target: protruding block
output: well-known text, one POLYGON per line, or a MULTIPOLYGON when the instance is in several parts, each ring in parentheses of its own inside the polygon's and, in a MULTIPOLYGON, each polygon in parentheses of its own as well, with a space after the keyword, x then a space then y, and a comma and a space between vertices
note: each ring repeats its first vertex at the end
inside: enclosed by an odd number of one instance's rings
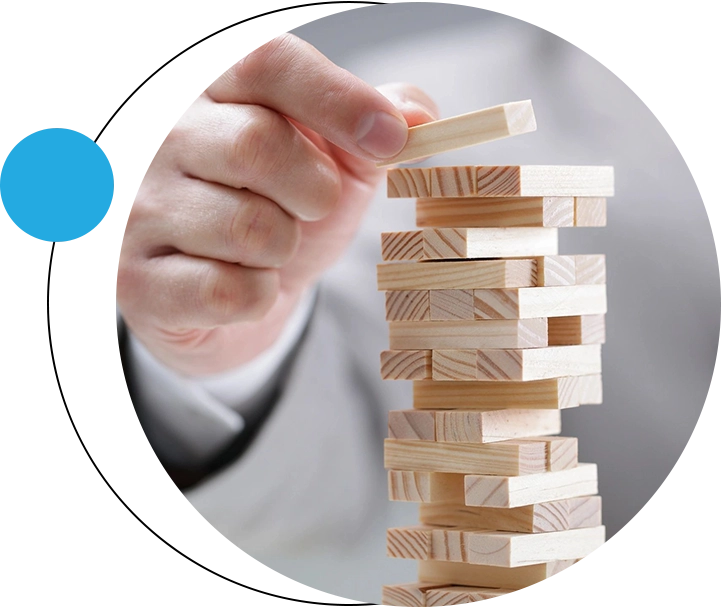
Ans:
POLYGON ((388 470, 389 499, 393 501, 400 501, 426 503, 444 502, 463 503, 465 494, 464 479, 463 474, 457 474, 423 471, 399 470, 388 470))
POLYGON ((404 470, 511 476, 526 474, 536 474, 547 470, 547 446, 543 441, 515 440, 484 444, 444 443, 421 441, 385 439, 385 468, 395 470, 404 470))
POLYGON ((388 556, 399 558, 409 558, 419 560, 434 560, 513 568, 559 560, 573 560, 583 558, 605 542, 605 528, 601 526, 535 534, 477 530, 441 528, 420 525, 412 527, 393 528, 388 530, 387 537, 388 556))
POLYGON ((605 315, 600 313, 595 315, 571 316, 548 318, 548 345, 554 346, 559 345, 605 344, 605 315))
POLYGON ((599 526, 602 521, 600 496, 583 496, 511 508, 475 507, 457 503, 442 502, 420 504, 420 522, 424 525, 453 527, 522 533, 541 533, 599 526))
POLYGON ((427 350, 404 350, 394 351, 381 351, 381 377, 384 379, 412 379, 419 380, 431 378, 431 351, 427 350))
MULTIPOLYGON (((473 317, 480 320, 506 318, 531 318, 605 314, 607 308, 606 285, 576 285, 572 286, 540 287, 516 289, 473 289, 473 317)), ((433 312, 433 306, 431 301, 431 319, 433 312)))
POLYGON ((426 168, 413 167, 411 168, 398 168, 387 171, 387 197, 392 198, 427 197, 431 195, 430 169, 426 168))
POLYGON ((543 166, 528 165, 524 166, 477 166, 477 196, 507 197, 566 196, 583 197, 599 197, 614 196, 614 176, 613 167, 605 166, 543 166))
POLYGON ((423 321, 431 319, 430 291, 426 290, 415 290, 411 291, 388 291, 385 293, 386 315, 386 320, 391 321, 423 321))
POLYGON ((570 469, 577 467, 578 463, 578 439, 575 437, 567 437, 552 436, 548 437, 535 437, 532 439, 518 439, 521 440, 532 440, 532 442, 542 441, 546 443, 546 455, 547 459, 546 466, 547 470, 552 472, 570 469))
POLYGON ((401 232, 385 232, 381 234, 381 252, 383 260, 420 260, 425 258, 424 251, 424 235, 422 231, 405 231, 401 232))
POLYGON ((509 227, 572 227, 574 223, 574 197, 496 198, 486 198, 470 197, 446 198, 419 198, 416 203, 416 224, 420 227, 478 228, 509 227))
POLYGON ((561 429, 561 420, 560 411, 512 409, 484 411, 440 410, 436 411, 412 409, 389 412, 389 438, 408 440, 417 440, 466 443, 485 443, 498 442, 511 439, 533 437, 559 433, 561 429))
POLYGON ((586 404, 599 404, 602 399, 600 375, 574 377, 562 377, 543 380, 520 382, 469 381, 465 382, 431 381, 416 381, 413 385, 413 406, 417 409, 550 409, 564 409, 586 404))
POLYGON ((579 227, 603 227, 607 225, 606 198, 600 197, 577 197, 575 200, 575 225, 579 227))
POLYGON ((558 377, 599 374, 601 370, 601 345, 581 345, 579 346, 559 346, 523 350, 519 349, 437 349, 432 351, 432 379, 438 381, 458 380, 471 381, 526 381, 546 379, 558 377))
POLYGON ((390 349, 397 350, 460 348, 539 348, 548 346, 548 318, 532 318, 522 320, 508 319, 479 322, 474 320, 464 321, 432 321, 422 322, 402 321, 389 323, 390 349))
POLYGON ((537 503, 593 495, 598 492, 597 473, 597 465, 590 463, 580 463, 575 467, 564 470, 521 476, 465 475, 465 503, 469 506, 504 508, 514 508, 537 503))
POLYGON ((515 568, 496 567, 463 563, 436 561, 418 561, 418 577, 421 583, 432 583, 515 589, 525 588, 550 577, 566 569, 575 563, 576 559, 571 560, 557 561, 515 568))
POLYGON ((397 263, 381 264, 377 265, 379 290, 414 290, 447 289, 506 288, 536 286, 536 259, 501 259, 499 260, 474 260, 451 262, 441 261, 418 263, 397 263))
POLYGON ((533 131, 537 129, 531 101, 526 101, 513 102, 419 125, 409 128, 406 145, 396 156, 384 160, 375 166, 381 167, 414 160, 436 154, 533 131))

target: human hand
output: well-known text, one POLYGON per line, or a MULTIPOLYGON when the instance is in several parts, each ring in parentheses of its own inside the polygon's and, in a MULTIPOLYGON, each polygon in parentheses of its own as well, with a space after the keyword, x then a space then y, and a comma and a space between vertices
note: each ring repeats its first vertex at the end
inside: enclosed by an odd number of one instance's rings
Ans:
POLYGON ((353 236, 384 170, 375 169, 375 161, 394 156, 406 144, 407 128, 437 118, 437 108, 429 97, 413 86, 398 84, 376 89, 331 62, 310 45, 291 35, 282 35, 249 55, 217 79, 194 103, 175 126, 159 150, 140 187, 128 221, 119 262, 117 289, 118 305, 129 328, 159 360, 178 371, 191 375, 219 373, 255 358, 274 343, 301 296, 341 254, 353 236))

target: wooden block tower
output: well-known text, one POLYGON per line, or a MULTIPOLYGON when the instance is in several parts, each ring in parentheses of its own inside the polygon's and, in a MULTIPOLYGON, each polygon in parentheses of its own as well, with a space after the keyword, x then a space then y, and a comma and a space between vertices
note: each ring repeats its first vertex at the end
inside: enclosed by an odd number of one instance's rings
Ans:
MULTIPOLYGON (((561 409, 601 403, 601 344, 605 341, 606 279, 604 255, 558 255, 558 228, 606 225, 606 197, 613 195, 613 168, 594 166, 448 166, 428 168, 392 168, 387 172, 389 198, 416 198, 416 230, 382 234, 383 263, 378 266, 378 289, 385 291, 390 347, 380 355, 382 378, 413 380, 413 408, 390 412, 385 452, 390 500, 420 503, 420 524, 387 530, 387 555, 419 561, 418 582, 383 587, 383 604, 417 607, 466 603, 499 596, 541 581, 583 558, 605 541, 595 464, 578 462, 577 438, 561 437, 561 409)), ((413 128, 407 148, 394 161, 402 161, 536 129, 530 102, 519 102, 413 128)))

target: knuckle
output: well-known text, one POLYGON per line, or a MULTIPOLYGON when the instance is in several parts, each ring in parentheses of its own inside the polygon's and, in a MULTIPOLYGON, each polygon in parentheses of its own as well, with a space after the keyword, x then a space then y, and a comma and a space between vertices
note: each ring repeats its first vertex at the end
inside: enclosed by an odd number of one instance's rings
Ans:
POLYGON ((257 257, 265 253, 271 248, 273 243, 274 223, 273 203, 268 202, 264 204, 263 202, 254 200, 237 208, 230 223, 227 235, 229 249, 234 252, 239 261, 257 257))
POLYGON ((250 271, 252 275, 245 300, 244 311, 245 316, 250 320, 259 320, 266 316, 275 303, 279 293, 279 279, 277 271, 268 269, 260 270, 255 269, 250 271))
POLYGON ((277 148, 278 144, 279 116, 269 110, 256 106, 244 116, 244 118, 233 131, 229 141, 228 162, 228 170, 235 174, 241 175, 251 182, 264 179, 272 169, 273 163, 269 150, 277 148))
POLYGON ((270 41, 257 49, 233 66, 233 75, 236 80, 243 83, 245 88, 261 90, 263 82, 277 76, 286 60, 292 57, 299 47, 299 39, 291 34, 283 34, 270 41))

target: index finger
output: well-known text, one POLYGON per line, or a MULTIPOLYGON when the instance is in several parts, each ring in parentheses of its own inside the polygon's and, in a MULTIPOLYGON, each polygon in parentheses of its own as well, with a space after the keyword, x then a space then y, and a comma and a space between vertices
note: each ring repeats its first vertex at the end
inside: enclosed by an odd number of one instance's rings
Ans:
POLYGON ((233 66, 205 91, 213 100, 223 103, 246 103, 262 105, 275 110, 314 130, 333 144, 357 156, 376 161, 394 156, 404 147, 408 134, 407 123, 400 111, 385 97, 364 81, 334 64, 309 44, 290 34, 285 34, 264 45, 233 66))

